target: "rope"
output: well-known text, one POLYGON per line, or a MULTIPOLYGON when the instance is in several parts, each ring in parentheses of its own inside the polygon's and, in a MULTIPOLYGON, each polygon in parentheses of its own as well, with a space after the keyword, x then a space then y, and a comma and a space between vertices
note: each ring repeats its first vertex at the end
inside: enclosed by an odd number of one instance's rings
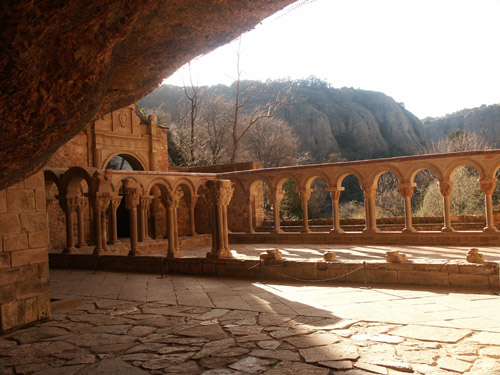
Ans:
POLYGON ((283 277, 293 280, 297 281, 312 282, 320 282, 331 281, 345 277, 364 268, 364 265, 363 265, 345 274, 331 278, 318 280, 312 279, 307 279, 295 278, 281 273, 277 271, 271 270, 272 265, 268 267, 271 271, 272 272, 283 277))

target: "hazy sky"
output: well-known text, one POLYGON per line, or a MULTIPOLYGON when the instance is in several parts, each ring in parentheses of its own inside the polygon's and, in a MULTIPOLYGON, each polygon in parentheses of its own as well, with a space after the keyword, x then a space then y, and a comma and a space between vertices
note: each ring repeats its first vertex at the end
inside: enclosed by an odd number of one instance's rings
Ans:
MULTIPOLYGON (((440 116, 462 109, 488 104, 500 103, 500 0, 315 0, 295 8, 286 10, 267 19, 250 32, 243 35, 241 56, 242 78, 260 80, 284 78, 300 79, 313 75, 329 82, 335 87, 351 87, 382 92, 405 104, 407 109, 419 117, 440 116)), ((191 62, 193 81, 198 85, 229 84, 236 78, 236 54, 237 44, 233 42, 191 62)), ((186 65, 164 82, 179 85, 190 80, 186 65)))

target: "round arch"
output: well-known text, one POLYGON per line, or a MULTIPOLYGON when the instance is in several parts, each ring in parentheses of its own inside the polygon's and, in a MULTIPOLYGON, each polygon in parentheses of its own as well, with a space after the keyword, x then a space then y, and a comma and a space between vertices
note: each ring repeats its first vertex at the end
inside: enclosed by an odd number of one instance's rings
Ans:
POLYGON ((141 155, 130 152, 125 153, 121 152, 117 152, 109 156, 103 164, 103 169, 124 170, 128 170, 143 171, 147 170, 147 163, 141 156, 141 155))

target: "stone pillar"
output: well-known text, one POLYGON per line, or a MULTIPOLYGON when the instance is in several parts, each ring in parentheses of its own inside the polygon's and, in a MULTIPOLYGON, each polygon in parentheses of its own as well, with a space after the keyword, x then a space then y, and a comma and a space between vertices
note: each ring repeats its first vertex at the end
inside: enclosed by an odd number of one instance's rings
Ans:
POLYGON ((148 211, 151 205, 154 198, 153 196, 145 196, 141 197, 141 210, 143 211, 142 216, 142 220, 143 220, 141 228, 143 241, 145 240, 149 240, 151 239, 149 235, 149 228, 148 211))
POLYGON ((101 212, 101 230, 102 242, 102 246, 103 250, 108 250, 108 238, 107 231, 108 233, 107 226, 108 221, 107 218, 107 212, 109 205, 108 206, 108 207, 101 212))
POLYGON ((372 233, 379 232, 376 222, 376 186, 370 185, 368 186, 364 186, 363 188, 365 199, 365 215, 366 219, 365 228, 362 232, 367 232, 372 233))
POLYGON ((330 192, 330 194, 332 202, 332 213, 333 227, 330 232, 333 233, 338 233, 340 234, 345 232, 341 229, 340 226, 339 205, 340 193, 346 189, 342 187, 338 188, 334 187, 336 188, 330 188, 325 190, 330 192))
POLYGON ((493 211, 492 195, 494 191, 496 186, 497 180, 496 178, 481 178, 479 180, 480 186, 485 195, 486 227, 483 230, 483 232, 489 232, 493 233, 498 232, 495 226, 493 211))
POLYGON ((207 258, 214 258, 219 259, 232 257, 229 247, 228 240, 227 211, 227 207, 231 200, 234 189, 231 185, 231 181, 227 180, 219 180, 215 181, 208 181, 206 184, 207 189, 206 193, 208 202, 209 202, 213 213, 212 230, 212 239, 213 247, 211 252, 207 253, 207 258))
POLYGON ((405 217, 405 226, 402 231, 404 233, 413 233, 417 232, 413 226, 412 221, 412 217, 411 198, 414 192, 415 183, 401 183, 397 185, 400 192, 404 199, 405 217))
POLYGON ((138 236, 137 213, 137 207, 139 204, 139 193, 134 189, 129 189, 125 195, 125 207, 129 210, 130 228, 130 248, 129 255, 132 256, 138 255, 138 236))
POLYGON ((247 200, 247 216, 248 226, 247 233, 252 234, 256 233, 253 227, 253 209, 255 202, 255 195, 254 195, 250 193, 247 200))
POLYGON ((311 232, 308 221, 309 220, 308 215, 308 202, 310 198, 312 190, 313 189, 299 189, 298 192, 300 195, 300 199, 302 203, 303 223, 302 233, 309 233, 311 232))
POLYGON ((440 191, 443 196, 443 203, 444 213, 443 211, 444 219, 444 227, 442 228, 442 232, 455 232, 451 225, 450 201, 450 197, 452 189, 454 182, 450 179, 439 180, 439 185, 440 191))
POLYGON ((94 233, 96 246, 94 250, 94 254, 101 255, 103 251, 102 221, 102 216, 103 212, 107 209, 110 203, 111 197, 107 194, 103 193, 102 195, 98 195, 92 198, 92 206, 94 214, 94 225, 95 229, 94 233))
POLYGON ((162 197, 167 210, 167 227, 168 245, 167 258, 173 258, 182 257, 183 253, 179 250, 178 245, 178 240, 177 213, 177 209, 179 202, 183 195, 182 190, 178 190, 174 192, 169 191, 162 197))
POLYGON ((77 201, 76 209, 77 215, 78 240, 76 247, 81 248, 87 246, 85 242, 84 221, 84 216, 85 208, 86 210, 88 204, 88 200, 84 197, 79 197, 77 201))
POLYGON ((117 237, 117 218, 116 213, 119 206, 122 200, 122 196, 113 196, 112 198, 111 196, 110 209, 110 239, 109 243, 113 245, 114 244, 120 243, 120 242, 117 237))
POLYGON ((200 195, 191 195, 190 199, 189 200, 189 211, 190 231, 190 236, 196 236, 197 234, 195 228, 195 207, 197 203, 199 196, 200 195))
POLYGON ((73 224, 74 226, 73 215, 76 211, 78 196, 58 196, 60 206, 65 213, 66 223, 66 245, 62 253, 74 253, 76 249, 75 250, 74 243, 74 237, 73 224))
POLYGON ((273 205, 274 228, 271 232, 272 233, 278 234, 279 233, 283 233, 283 232, 280 227, 280 203, 283 197, 283 191, 284 190, 281 189, 274 191, 269 191, 269 197, 273 205))

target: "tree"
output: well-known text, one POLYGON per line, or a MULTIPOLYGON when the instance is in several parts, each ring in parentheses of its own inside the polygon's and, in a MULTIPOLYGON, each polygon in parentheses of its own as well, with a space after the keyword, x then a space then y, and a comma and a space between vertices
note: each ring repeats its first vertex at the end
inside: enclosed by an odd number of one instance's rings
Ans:
POLYGON ((230 127, 232 147, 231 152, 230 163, 235 163, 237 155, 239 151, 241 141, 251 128, 263 120, 273 118, 286 106, 290 104, 292 100, 292 91, 290 86, 286 91, 277 93, 273 98, 265 104, 258 104, 250 110, 247 105, 253 96, 252 92, 255 88, 250 84, 241 80, 242 73, 240 68, 241 46, 241 36, 238 41, 236 68, 235 94, 234 99, 233 113, 230 119, 231 129, 230 127))
POLYGON ((429 154, 440 153, 444 153, 466 151, 486 150, 492 148, 491 142, 478 133, 469 133, 463 130, 458 129, 449 133, 447 137, 440 140, 436 143, 433 143, 423 152, 429 154))

